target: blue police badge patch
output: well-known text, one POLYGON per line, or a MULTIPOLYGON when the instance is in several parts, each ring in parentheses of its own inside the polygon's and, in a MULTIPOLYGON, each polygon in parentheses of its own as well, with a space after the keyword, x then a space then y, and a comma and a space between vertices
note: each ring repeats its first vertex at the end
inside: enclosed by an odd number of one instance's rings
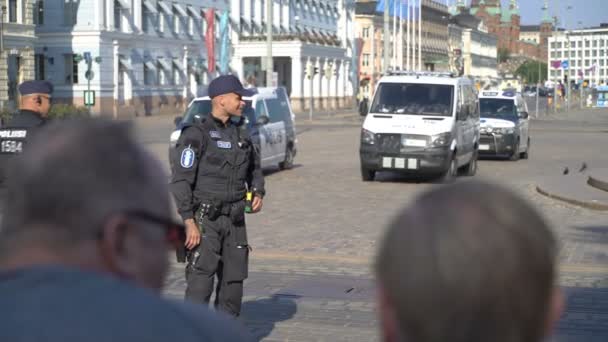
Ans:
POLYGON ((181 154, 180 163, 183 168, 190 168, 194 165, 195 157, 195 153, 193 149, 189 146, 183 150, 181 154))
POLYGON ((231 142, 222 141, 218 141, 217 144, 218 148, 225 149, 231 149, 231 142))
POLYGON ((217 139, 221 138, 221 136, 220 132, 216 131, 210 131, 209 133, 211 138, 217 139))

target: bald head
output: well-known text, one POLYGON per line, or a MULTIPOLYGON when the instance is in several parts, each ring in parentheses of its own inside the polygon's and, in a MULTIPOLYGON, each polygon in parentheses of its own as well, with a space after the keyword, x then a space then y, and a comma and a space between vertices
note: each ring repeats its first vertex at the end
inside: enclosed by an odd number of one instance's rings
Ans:
POLYGON ((469 183, 465 182, 432 190, 416 199, 413 205, 402 211, 392 222, 379 250, 375 266, 389 318, 395 323, 391 335, 399 335, 406 341, 430 342, 449 341, 459 342, 492 341, 516 341, 539 342, 545 335, 555 282, 556 242, 549 227, 537 212, 520 197, 501 187, 485 183, 469 183))
MULTIPOLYGON (((148 262, 150 267, 143 280, 150 286, 160 286, 166 256, 164 231, 166 227, 129 216, 131 212, 143 212, 164 218, 171 218, 167 180, 158 161, 135 142, 128 124, 99 119, 83 119, 58 122, 47 126, 39 131, 13 166, 10 183, 0 233, 0 248, 4 257, 27 250, 43 251, 48 255, 59 255, 72 250, 83 259, 96 260, 94 267, 104 268, 114 273, 131 278, 141 277, 136 273, 146 269, 143 264, 148 262), (92 254, 83 255, 83 249, 92 254), (149 234, 145 243, 143 236, 149 234)), ((64 257, 64 262, 72 262, 64 257)))

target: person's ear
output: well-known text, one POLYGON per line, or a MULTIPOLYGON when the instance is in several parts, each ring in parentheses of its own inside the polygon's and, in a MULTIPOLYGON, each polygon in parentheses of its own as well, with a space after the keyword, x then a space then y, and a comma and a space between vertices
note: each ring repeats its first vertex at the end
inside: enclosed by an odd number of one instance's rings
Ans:
POLYGON ((561 288, 556 287, 553 291, 550 298, 546 321, 545 334, 546 337, 549 337, 553 335, 556 325, 564 312, 565 308, 565 297, 563 292, 561 288))
POLYGON ((131 246, 134 238, 132 229, 126 217, 122 216, 117 216, 110 219, 103 225, 101 237, 99 242, 101 251, 102 261, 107 270, 117 276, 123 278, 131 279, 137 270, 137 267, 131 246))

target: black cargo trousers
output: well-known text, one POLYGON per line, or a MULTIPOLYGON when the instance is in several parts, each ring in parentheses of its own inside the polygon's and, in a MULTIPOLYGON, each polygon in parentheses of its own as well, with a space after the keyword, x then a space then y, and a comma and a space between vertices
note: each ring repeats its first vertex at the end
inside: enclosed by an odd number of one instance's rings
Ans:
POLYGON ((214 278, 217 274, 218 281, 216 288, 216 295, 214 304, 215 308, 234 316, 240 316, 243 292, 243 282, 248 276, 248 267, 249 247, 247 241, 247 237, 244 213, 244 202, 232 206, 232 214, 221 214, 216 217, 203 216, 199 221, 199 227, 202 231, 201 243, 192 254, 186 267, 186 276, 187 286, 185 294, 185 299, 198 303, 209 303, 214 287, 214 278))

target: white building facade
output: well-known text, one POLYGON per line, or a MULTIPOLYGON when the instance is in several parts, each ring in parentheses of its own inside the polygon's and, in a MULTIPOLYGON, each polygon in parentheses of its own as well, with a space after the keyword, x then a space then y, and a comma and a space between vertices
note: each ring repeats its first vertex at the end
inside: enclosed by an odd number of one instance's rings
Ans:
POLYGON ((278 77, 277 84, 287 89, 294 111, 308 110, 311 105, 316 109, 332 109, 351 106, 358 77, 352 68, 356 68, 356 55, 354 28, 355 0, 231 0, 231 20, 239 25, 232 33, 233 52, 231 66, 234 72, 249 86, 265 86, 265 59, 267 55, 266 30, 267 19, 266 8, 266 1, 273 1, 273 41, 272 45, 273 67, 278 77))
POLYGON ((0 0, 0 4, 4 7, 1 20, 3 25, 2 29, 4 47, 0 55, 0 109, 12 111, 18 107, 18 84, 26 80, 30 80, 34 78, 34 46, 35 38, 34 29, 35 13, 34 0, 0 0))
POLYGON ((568 76, 568 82, 577 82, 586 81, 593 85, 607 84, 608 80, 608 25, 601 26, 603 27, 578 30, 566 31, 561 31, 549 39, 548 50, 548 79, 553 82, 561 81, 565 83, 565 76, 568 76), (564 68, 563 62, 569 63, 569 69, 564 68))
POLYGON ((84 92, 89 89, 95 92, 95 104, 91 111, 96 114, 117 117, 144 116, 165 113, 181 113, 191 98, 204 93, 209 80, 218 75, 219 71, 210 60, 205 42, 208 24, 212 19, 215 30, 213 34, 215 60, 219 62, 219 17, 231 8, 228 1, 212 0, 62 0, 58 1, 45 1, 36 30, 38 38, 36 46, 36 78, 51 80, 55 86, 55 97, 58 102, 65 102, 80 106, 84 105, 84 92))

